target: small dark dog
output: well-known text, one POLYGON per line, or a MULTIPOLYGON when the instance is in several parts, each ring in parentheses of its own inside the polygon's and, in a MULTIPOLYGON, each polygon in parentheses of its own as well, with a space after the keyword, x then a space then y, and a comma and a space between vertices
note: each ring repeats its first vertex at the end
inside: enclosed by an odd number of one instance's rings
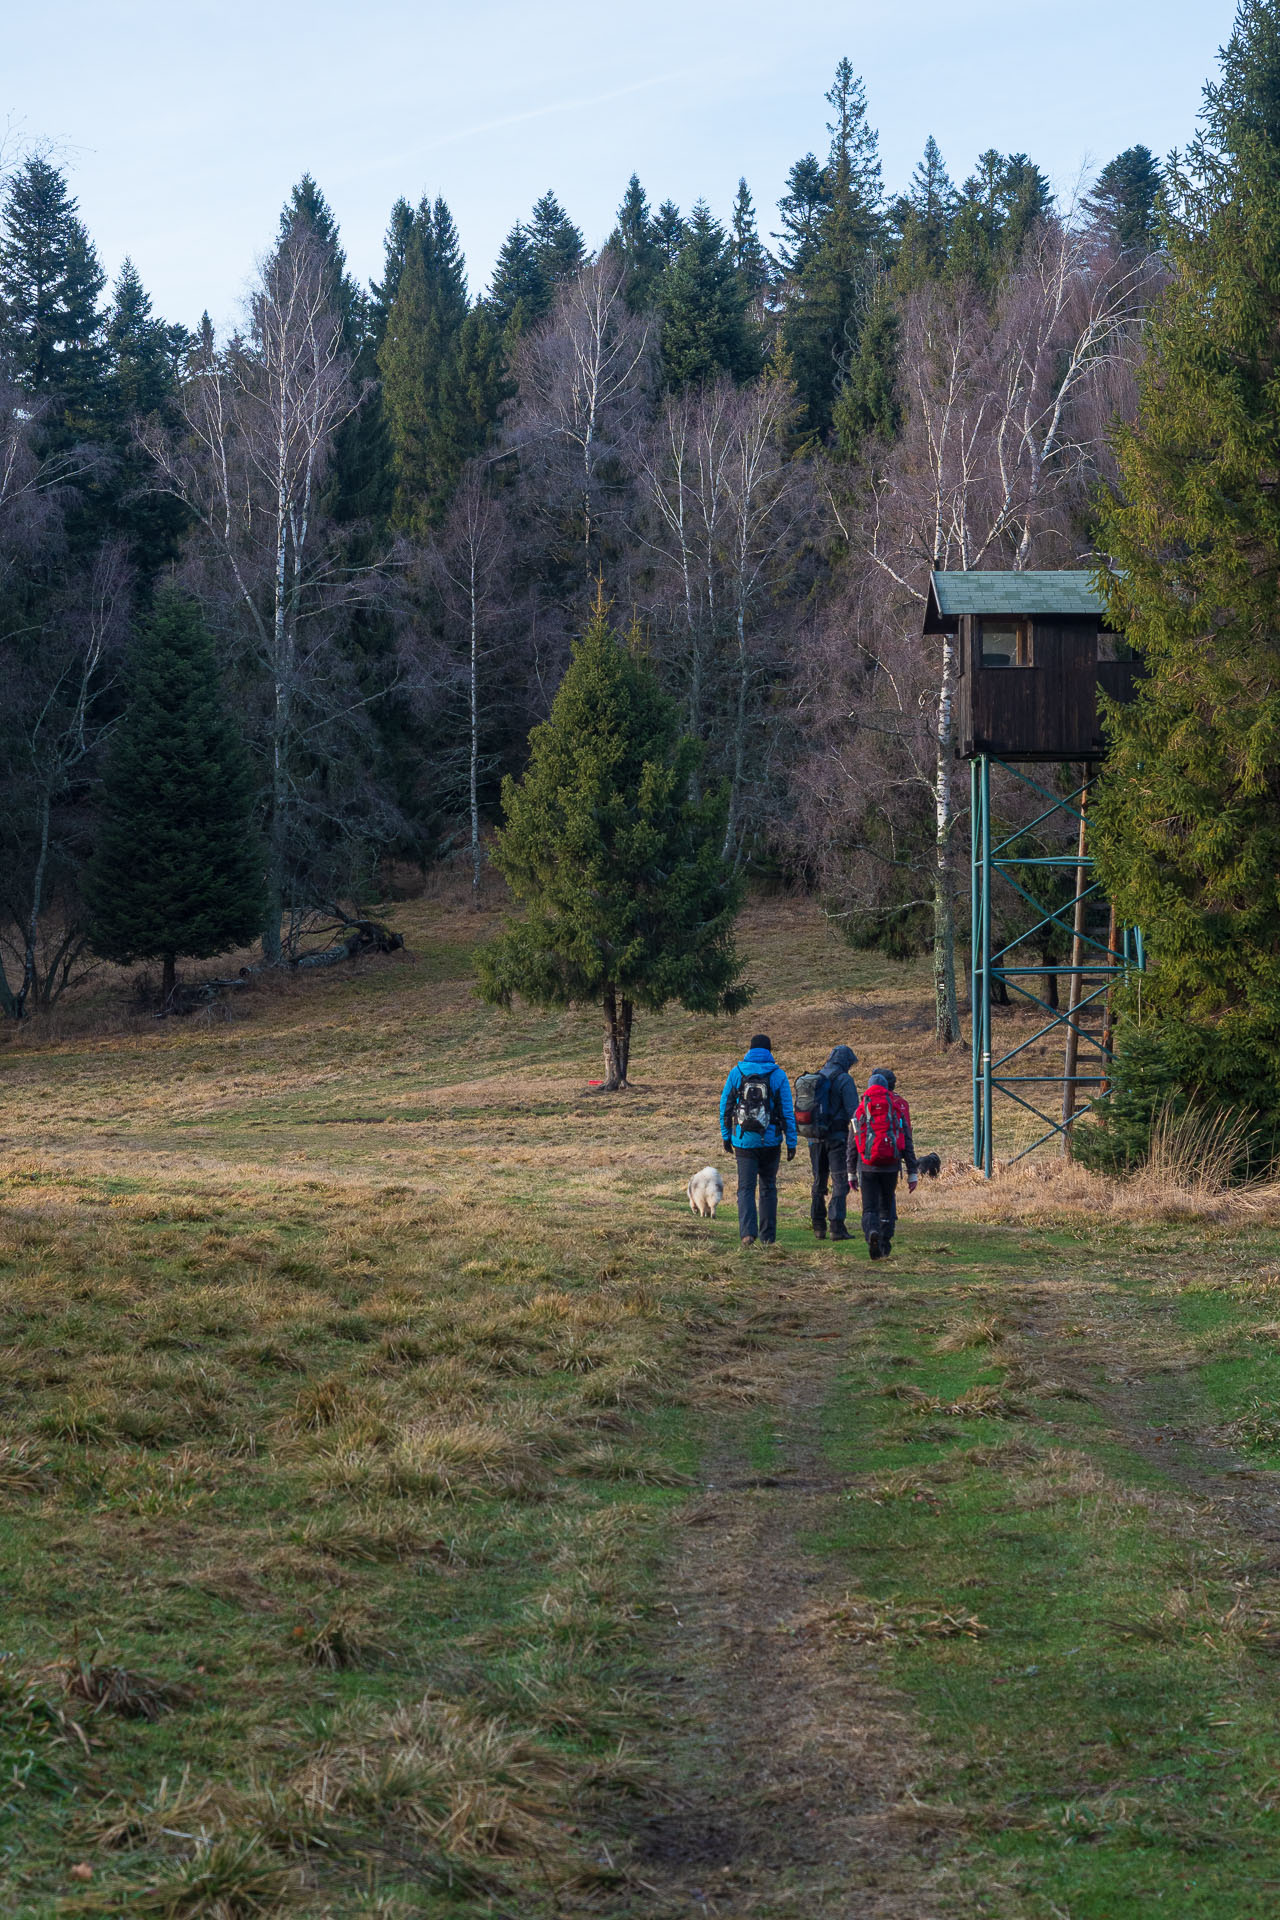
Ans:
POLYGON ((932 1153, 918 1157, 918 1172, 920 1176, 936 1179, 940 1176, 941 1168, 941 1160, 939 1154, 932 1153))

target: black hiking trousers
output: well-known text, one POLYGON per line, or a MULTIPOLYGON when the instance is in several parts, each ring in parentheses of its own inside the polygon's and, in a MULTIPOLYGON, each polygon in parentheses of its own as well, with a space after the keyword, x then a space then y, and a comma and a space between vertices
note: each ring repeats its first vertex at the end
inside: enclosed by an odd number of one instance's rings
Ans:
POLYGON ((811 1222, 815 1230, 821 1229, 826 1218, 833 1227, 845 1223, 848 1186, 847 1154, 848 1134, 837 1134, 809 1142, 812 1175, 811 1196, 811 1222), (828 1183, 831 1189, 829 1206, 826 1199, 828 1183))
POLYGON ((899 1176, 899 1169, 870 1169, 859 1167, 859 1181, 862 1209, 862 1230, 869 1243, 872 1233, 877 1234, 881 1251, 885 1253, 890 1247, 897 1220, 896 1192, 899 1176))
POLYGON ((780 1144, 772 1147, 734 1149, 737 1172, 737 1200, 740 1238, 757 1239, 763 1243, 773 1243, 776 1238, 777 1203, 777 1181, 782 1149, 780 1144), (757 1217, 756 1182, 759 1186, 759 1210, 757 1217))

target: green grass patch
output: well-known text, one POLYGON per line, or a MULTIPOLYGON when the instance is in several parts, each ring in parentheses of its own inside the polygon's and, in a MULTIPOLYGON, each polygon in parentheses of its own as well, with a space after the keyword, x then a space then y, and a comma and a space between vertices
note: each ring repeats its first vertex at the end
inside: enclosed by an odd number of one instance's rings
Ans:
POLYGON ((961 1836, 958 1880, 982 1909, 1115 1920, 1159 1910, 1229 1920, 1269 1911, 1280 1870, 1280 1588, 1265 1545, 1228 1534, 1203 1497, 1157 1455, 1164 1424, 1211 1433, 1280 1385, 1272 1359, 1152 1361, 1147 1420, 1139 1386, 1131 1430, 1118 1430, 1107 1380, 1125 1363, 1142 1367, 1134 1336, 1234 1328, 1247 1337, 1252 1310, 1217 1297, 1211 1319, 1168 1290, 1168 1269, 1135 1275, 1091 1300, 1094 1401, 1062 1396, 1055 1371, 1068 1364, 1079 1381, 1071 1324, 1047 1287, 1041 1298, 990 1235, 963 1261, 964 1227, 948 1234, 965 1271, 984 1274, 983 1299, 957 1316, 954 1290, 897 1270, 876 1317, 873 1344, 846 1368, 825 1412, 830 1460, 855 1480, 819 1549, 836 1561, 852 1597, 829 1623, 834 1635, 879 1647, 948 1757, 921 1786, 945 1829, 961 1836), (956 1340, 957 1320, 982 1321, 1012 1324, 997 1353, 956 1340), (1001 1419, 965 1416, 987 1392, 1001 1396, 1001 1419))

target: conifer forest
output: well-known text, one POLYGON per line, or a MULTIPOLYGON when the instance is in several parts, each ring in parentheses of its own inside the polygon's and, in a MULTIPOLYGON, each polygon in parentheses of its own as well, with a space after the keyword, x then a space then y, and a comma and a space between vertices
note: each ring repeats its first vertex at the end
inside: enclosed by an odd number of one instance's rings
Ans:
MULTIPOLYGON (((129 638, 164 592, 178 592, 209 638, 176 665, 223 703, 253 766, 247 798, 223 770, 221 735, 206 742, 209 780, 265 849, 262 923, 268 945, 296 942, 310 915, 360 909, 384 863, 479 859, 505 773, 518 772, 601 590, 620 628, 635 626, 702 757, 698 780, 728 786, 725 848, 734 865, 821 889, 858 935, 880 926, 903 951, 931 939, 934 914, 953 911, 930 660, 915 619, 930 561, 960 567, 1058 564, 1092 552, 1096 486, 1112 474, 1111 423, 1132 413, 1147 311, 1167 271, 1157 226, 1163 170, 1140 143, 1111 160, 1077 206, 1057 205, 1032 157, 989 150, 952 174, 932 138, 905 190, 887 190, 863 85, 846 59, 815 106, 815 149, 795 161, 781 205, 759 212, 744 178, 727 225, 704 204, 652 206, 640 179, 621 183, 616 227, 592 247, 552 189, 513 222, 488 286, 474 287, 447 199, 431 191, 390 208, 381 278, 356 285, 320 181, 302 176, 271 235, 245 235, 246 260, 268 245, 240 330, 226 338, 158 316, 131 263, 107 287, 66 170, 37 152, 14 161, 4 189, 0 274, 4 406, 3 581, 4 1009, 11 1016, 57 998, 86 956, 105 812, 112 818, 111 744, 130 700, 129 638)), ((102 901, 104 945, 129 946, 115 902, 102 901)))
POLYGON ((1273 952, 1277 927, 1269 618, 1240 572, 1251 535, 1215 520, 1215 461, 1264 489, 1265 390, 1280 43, 1275 7, 1248 0, 1188 148, 1162 162, 1136 137, 1065 203, 1026 152, 945 156, 931 136, 908 182, 883 179, 873 105, 848 58, 814 106, 815 148, 794 160, 779 204, 760 210, 744 177, 727 221, 622 183, 613 231, 588 241, 552 187, 513 221, 487 285, 475 286, 447 199, 433 188, 390 208, 381 277, 357 285, 321 182, 302 174, 266 243, 237 329, 161 317, 129 260, 108 287, 66 168, 39 148, 10 156, 0 209, 0 685, 0 1012, 12 1023, 51 1006, 99 960, 156 963, 170 992, 178 965, 258 940, 266 964, 297 962, 322 929, 360 928, 395 874, 462 863, 479 889, 504 806, 593 612, 645 657, 693 749, 688 791, 723 811, 719 853, 736 879, 807 892, 855 947, 933 958, 938 1043, 960 1037, 967 803, 957 779, 953 650, 921 633, 929 570, 1096 569, 1148 671, 1148 697, 1113 723, 1119 765, 1144 766, 1152 809, 1102 797, 1100 860, 1129 920, 1171 923, 1164 972, 1181 1062, 1150 1070, 1185 1085, 1234 1020, 1224 1081, 1233 1098, 1270 1108, 1249 1062, 1280 1063, 1273 952), (1177 742, 1206 700, 1215 755, 1188 771, 1177 742), (1220 273, 1232 274, 1239 301, 1204 304, 1220 273), (1208 571, 1189 584, 1177 558, 1188 541, 1208 571), (1185 824, 1160 833, 1165 800, 1185 824))
MULTIPOLYGON (((504 49, 501 85, 436 56, 458 8, 381 5, 430 60, 401 62, 420 176, 382 213, 400 180, 334 115, 319 150, 292 150, 325 112, 303 85, 236 200, 223 74, 258 52, 219 8, 89 7, 49 85, 142 104, 133 155, 197 169, 219 212, 165 226, 117 153, 38 127, 0 139, 0 1916, 60 1920, 1265 1920, 1280 1874, 1280 0, 1242 0, 1201 94, 1189 0, 1121 0, 1116 31, 1167 13, 1181 66, 1110 74, 1089 105, 1115 133, 1072 192, 1054 184, 1041 93, 1115 53, 1042 6, 1005 70, 1035 81, 1018 119, 984 65, 1001 8, 934 8, 945 55, 982 15, 983 86, 943 123, 983 130, 976 156, 929 135, 931 90, 911 71, 912 144, 820 20, 794 27, 793 68, 821 48, 805 124, 769 44, 730 67, 622 86, 591 35, 573 70, 603 82, 584 109, 504 49), (672 178, 764 87, 779 111, 677 206, 645 166, 696 94, 704 109, 672 178), (580 166, 476 235, 517 142, 530 188, 555 150, 580 166), (1167 71, 1187 85, 1185 144, 1160 154, 1145 123, 1167 71), (94 54, 140 55, 149 10, 162 63, 113 86, 94 54), (161 274, 196 260, 196 312, 162 312, 161 274), (607 193, 597 112, 629 96, 607 193), (454 134, 436 122, 443 84, 468 89, 454 134), (222 315, 228 232, 247 277, 222 315), (162 89, 198 46, 214 75, 162 89), (1071 33, 1071 75, 1035 69, 1071 33)), ((314 0, 305 38, 342 108, 395 116, 330 54, 343 0, 314 0)), ((493 3, 466 11, 473 46, 501 19, 559 57, 570 11, 493 3)), ((48 30, 13 16, 35 112, 48 30)), ((294 9, 255 8, 263 45, 295 32, 294 9)), ((606 28, 669 59, 651 19, 606 28)), ((362 15, 369 60, 393 57, 362 15)))

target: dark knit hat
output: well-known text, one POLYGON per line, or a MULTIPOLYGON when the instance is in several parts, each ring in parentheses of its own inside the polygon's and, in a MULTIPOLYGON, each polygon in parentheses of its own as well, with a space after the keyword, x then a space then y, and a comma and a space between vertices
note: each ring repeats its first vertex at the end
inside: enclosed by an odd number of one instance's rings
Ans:
POLYGON ((749 1045, 749 1050, 753 1051, 760 1050, 772 1053, 772 1047, 770 1037, 762 1032, 752 1036, 749 1045))

